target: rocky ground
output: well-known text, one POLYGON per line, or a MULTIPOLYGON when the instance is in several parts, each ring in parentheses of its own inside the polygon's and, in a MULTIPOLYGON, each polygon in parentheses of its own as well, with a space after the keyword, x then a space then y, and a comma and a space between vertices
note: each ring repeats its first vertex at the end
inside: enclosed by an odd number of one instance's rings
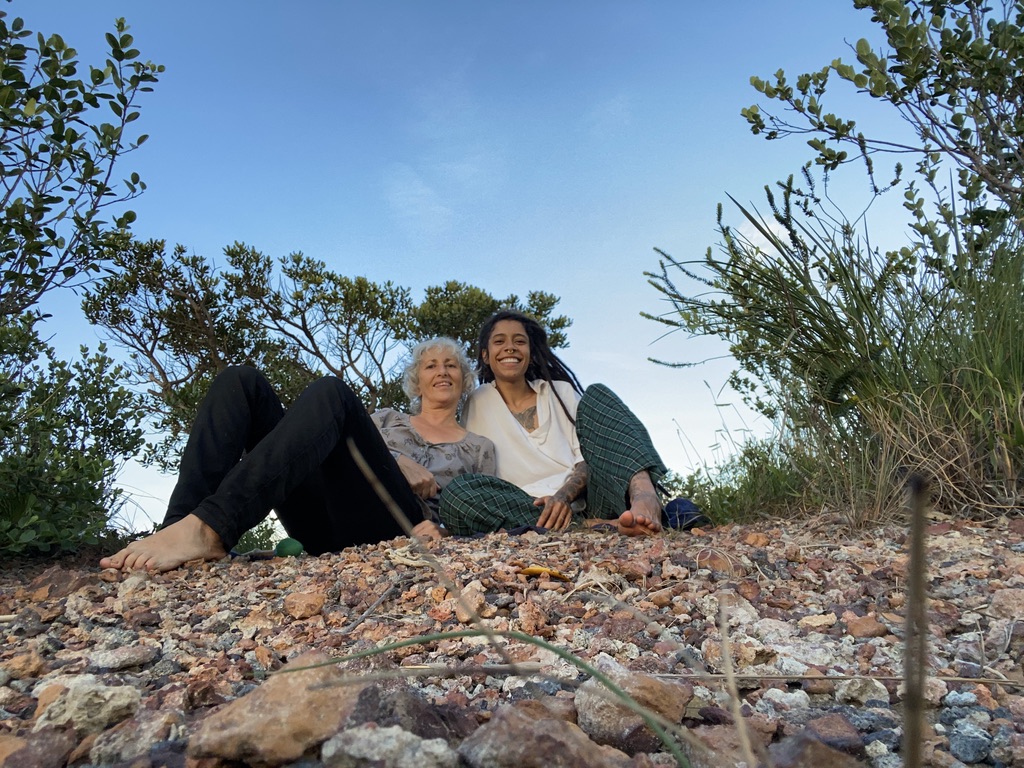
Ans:
MULTIPOLYGON (((599 531, 444 540, 421 553, 406 538, 323 557, 224 560, 159 575, 105 573, 87 563, 27 563, 0 573, 0 764, 40 766, 437 766, 790 766, 903 765, 903 661, 907 563, 905 530, 894 526, 852 534, 828 522, 718 527, 637 540, 599 531), (609 694, 608 682, 644 706, 643 717, 609 694)), ((926 765, 1024 765, 1024 518, 987 523, 932 522, 927 542, 930 628, 923 752, 926 765)))

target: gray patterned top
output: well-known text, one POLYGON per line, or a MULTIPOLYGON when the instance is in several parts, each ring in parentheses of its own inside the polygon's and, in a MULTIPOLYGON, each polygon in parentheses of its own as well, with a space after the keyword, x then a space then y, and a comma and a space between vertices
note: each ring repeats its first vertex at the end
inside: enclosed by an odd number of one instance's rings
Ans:
MULTIPOLYGON (((490 439, 470 432, 460 441, 443 443, 429 443, 412 427, 409 415, 389 408, 376 410, 371 416, 389 449, 405 456, 424 467, 434 475, 441 490, 457 475, 468 473, 478 473, 492 475, 496 473, 495 448, 490 439)), ((426 501, 430 519, 440 523, 438 515, 439 495, 426 501)))

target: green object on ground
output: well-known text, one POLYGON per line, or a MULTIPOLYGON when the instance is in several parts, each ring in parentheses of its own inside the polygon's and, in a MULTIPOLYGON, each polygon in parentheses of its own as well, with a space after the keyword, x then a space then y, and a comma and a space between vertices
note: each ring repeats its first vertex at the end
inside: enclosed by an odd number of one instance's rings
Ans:
POLYGON ((303 551, 303 545, 298 540, 291 538, 284 538, 276 544, 274 551, 275 555, 283 557, 290 556, 299 556, 303 551))

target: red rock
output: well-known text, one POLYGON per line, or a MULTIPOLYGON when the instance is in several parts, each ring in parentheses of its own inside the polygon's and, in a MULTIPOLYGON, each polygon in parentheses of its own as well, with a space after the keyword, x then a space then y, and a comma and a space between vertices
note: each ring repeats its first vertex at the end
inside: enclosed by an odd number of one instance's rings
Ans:
POLYGON ((456 619, 461 623, 468 624, 472 623, 474 614, 481 618, 489 618, 496 614, 495 606, 487 605, 485 591, 479 581, 474 581, 461 590, 454 606, 456 619))
POLYGON ((840 714, 833 713, 810 721, 805 725, 808 731, 825 744, 844 753, 860 757, 864 757, 864 743, 860 733, 852 723, 840 714))
POLYGON ((772 768, 807 768, 811 766, 828 766, 828 768, 858 768, 862 763, 853 757, 830 747, 808 733, 804 732, 797 735, 789 737, 773 747, 770 751, 772 768))
POLYGON ((883 637, 889 633, 888 629, 881 623, 877 619, 873 613, 863 617, 857 616, 849 612, 843 615, 843 620, 846 626, 847 634, 857 638, 883 637))
POLYGON ((691 765, 706 768, 715 768, 739 765, 743 760, 742 746, 739 732, 734 724, 726 725, 701 725, 688 729, 688 734, 694 738, 683 742, 683 750, 691 765))
POLYGON ((318 592, 294 592, 287 595, 284 600, 284 609, 287 614, 297 619, 305 619, 319 614, 326 601, 326 595, 318 592))
POLYGON ((710 548, 705 548, 698 551, 694 558, 699 568, 706 568, 715 572, 722 573, 734 578, 745 576, 745 570, 740 562, 735 558, 723 551, 710 548))
POLYGON ((828 679, 821 671, 811 668, 805 673, 806 677, 801 682, 801 688, 809 694, 832 694, 835 690, 835 685, 834 681, 828 679))
POLYGON ((85 572, 67 569, 58 565, 54 565, 41 574, 25 587, 23 591, 31 601, 38 602, 65 597, 85 587, 96 583, 97 576, 85 572))
POLYGON ((241 698, 231 702, 202 721, 189 742, 187 752, 190 757, 215 757, 228 760, 277 765, 296 760, 309 748, 321 743, 339 730, 368 684, 343 684, 345 674, 335 665, 318 666, 332 659, 319 651, 311 651, 294 659, 284 668, 298 670, 293 672, 283 670, 273 675, 258 688, 241 698))
POLYGON ((19 737, 9 734, 0 734, 0 765, 6 765, 9 756, 22 750, 28 745, 28 741, 24 738, 19 737))
POLYGON ((0 665, 12 678, 16 680, 38 678, 49 669, 49 664, 37 651, 33 650, 18 654, 0 665))
POLYGON ((988 612, 992 617, 1014 620, 1020 620, 1024 615, 1024 589, 998 589, 993 593, 988 612))
POLYGON ((577 725, 553 718, 535 719, 518 708, 505 706, 498 709, 488 723, 482 725, 459 746, 458 753, 471 768, 546 768, 557 765, 561 768, 629 768, 630 761, 628 756, 617 750, 596 745, 577 725))
POLYGON ((34 768, 63 768, 79 740, 71 729, 57 728, 51 726, 23 738, 4 735, 0 735, 0 764, 5 768, 18 768, 22 766, 34 768))
MULTIPOLYGON (((660 740, 639 715, 618 701, 597 678, 591 678, 580 687, 576 694, 577 722, 594 741, 621 749, 629 754, 659 750, 662 746, 660 740)), ((673 681, 665 680, 627 669, 610 657, 602 654, 594 662, 595 667, 640 705, 657 713, 673 723, 679 723, 693 694, 692 687, 673 681)))
POLYGON ((541 607, 531 600, 528 600, 519 606, 517 610, 519 615, 520 627, 523 632, 530 635, 545 637, 552 635, 552 628, 549 626, 547 614, 541 607))
POLYGON ((761 596, 761 588, 759 583, 752 579, 744 579, 737 584, 736 591, 740 596, 749 601, 755 601, 761 596))

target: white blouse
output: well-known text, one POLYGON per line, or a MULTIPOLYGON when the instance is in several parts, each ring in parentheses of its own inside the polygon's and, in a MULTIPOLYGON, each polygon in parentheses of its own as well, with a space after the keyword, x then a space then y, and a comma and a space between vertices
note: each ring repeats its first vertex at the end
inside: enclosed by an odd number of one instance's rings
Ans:
MULTIPOLYGON (((497 476, 519 487, 532 496, 539 497, 553 494, 563 485, 577 463, 583 461, 576 430, 546 380, 528 382, 537 394, 537 428, 532 432, 527 431, 513 416, 493 382, 482 385, 470 394, 462 413, 462 423, 467 429, 492 440, 496 451, 497 476)), ((574 420, 579 396, 568 382, 556 381, 554 386, 574 420)))

